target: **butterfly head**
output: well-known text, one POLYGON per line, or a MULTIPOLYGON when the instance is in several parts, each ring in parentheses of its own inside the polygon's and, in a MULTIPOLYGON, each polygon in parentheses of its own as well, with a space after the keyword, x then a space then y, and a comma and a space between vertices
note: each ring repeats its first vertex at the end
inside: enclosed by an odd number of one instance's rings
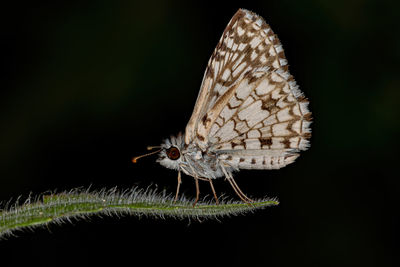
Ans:
POLYGON ((161 150, 159 154, 159 158, 156 160, 163 166, 172 169, 176 170, 180 170, 180 165, 182 164, 183 160, 182 156, 182 152, 184 148, 184 139, 182 134, 178 134, 178 136, 172 136, 168 139, 165 140, 161 145, 161 150))

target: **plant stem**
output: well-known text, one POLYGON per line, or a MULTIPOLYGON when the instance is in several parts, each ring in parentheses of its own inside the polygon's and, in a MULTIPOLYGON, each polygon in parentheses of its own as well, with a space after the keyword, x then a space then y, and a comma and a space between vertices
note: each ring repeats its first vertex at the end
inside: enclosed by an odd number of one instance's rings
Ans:
POLYGON ((242 202, 227 200, 223 200, 217 205, 209 201, 198 202, 193 208, 193 201, 182 197, 174 203, 172 196, 164 194, 151 190, 141 190, 137 188, 122 191, 115 188, 109 190, 92 191, 79 189, 75 189, 67 192, 46 194, 34 198, 30 197, 20 206, 18 202, 12 206, 1 211, 0 214, 0 237, 11 234, 14 230, 20 230, 42 226, 51 223, 61 223, 76 218, 85 218, 93 214, 118 215, 134 215, 138 216, 145 215, 160 218, 170 217, 175 218, 194 218, 198 219, 205 218, 214 218, 232 215, 237 215, 275 205, 280 203, 275 199, 261 199, 254 202, 250 205, 242 202))

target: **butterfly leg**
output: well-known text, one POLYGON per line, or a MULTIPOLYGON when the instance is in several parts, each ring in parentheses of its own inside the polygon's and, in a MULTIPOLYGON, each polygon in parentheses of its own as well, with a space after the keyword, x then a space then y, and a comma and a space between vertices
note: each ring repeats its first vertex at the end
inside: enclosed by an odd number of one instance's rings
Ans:
POLYGON ((199 185, 198 178, 196 177, 194 177, 195 181, 196 191, 196 198, 194 204, 193 202, 193 206, 194 208, 197 203, 199 199, 200 190, 199 189, 199 185))
POLYGON ((248 197, 244 194, 236 183, 231 174, 232 173, 228 173, 223 166, 221 166, 223 171, 225 175, 227 180, 228 180, 235 192, 243 202, 247 203, 254 202, 253 200, 248 197))
POLYGON ((180 184, 182 183, 181 178, 181 173, 179 170, 177 180, 177 186, 176 193, 174 201, 175 204, 176 202, 177 201, 180 188, 180 184))
POLYGON ((251 199, 244 194, 236 183, 233 177, 229 177, 228 180, 231 185, 235 191, 236 193, 242 200, 243 201, 247 203, 253 202, 255 201, 251 199))
POLYGON ((219 202, 218 198, 216 194, 216 192, 213 185, 212 180, 213 179, 208 179, 210 183, 211 188, 214 195, 215 200, 217 205, 219 204, 219 202))

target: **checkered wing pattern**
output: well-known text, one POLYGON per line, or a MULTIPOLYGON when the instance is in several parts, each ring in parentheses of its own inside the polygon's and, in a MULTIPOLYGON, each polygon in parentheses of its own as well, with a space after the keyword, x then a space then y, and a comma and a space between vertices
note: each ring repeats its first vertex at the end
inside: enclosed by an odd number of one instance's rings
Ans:
POLYGON ((230 21, 209 61, 193 113, 186 128, 185 139, 186 144, 194 143, 203 151, 212 149, 220 155, 219 159, 236 168, 259 169, 275 169, 280 168, 294 161, 297 157, 300 150, 306 150, 309 146, 311 115, 308 109, 308 101, 298 87, 288 69, 287 63, 282 46, 278 38, 261 17, 247 10, 240 9, 230 21))

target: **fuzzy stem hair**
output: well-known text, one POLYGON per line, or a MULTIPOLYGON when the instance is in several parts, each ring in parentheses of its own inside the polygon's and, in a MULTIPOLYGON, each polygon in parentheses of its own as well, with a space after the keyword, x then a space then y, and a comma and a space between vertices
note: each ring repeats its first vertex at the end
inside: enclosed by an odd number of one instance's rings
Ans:
POLYGON ((182 197, 175 202, 173 197, 164 192, 159 192, 150 189, 144 190, 136 187, 128 190, 118 190, 116 187, 111 189, 104 189, 96 191, 91 191, 88 189, 75 189, 58 193, 55 192, 43 194, 35 197, 29 196, 22 205, 19 198, 14 205, 7 204, 0 212, 0 238, 11 235, 17 230, 31 229, 49 224, 60 224, 66 222, 71 222, 72 219, 85 219, 92 215, 121 215, 150 216, 156 218, 166 218, 168 217, 176 219, 192 218, 200 220, 205 219, 216 219, 227 216, 239 215, 279 204, 278 200, 267 198, 255 200, 251 205, 241 202, 230 200, 226 198, 221 201, 219 205, 204 199, 200 201, 193 208, 193 200, 182 197))

